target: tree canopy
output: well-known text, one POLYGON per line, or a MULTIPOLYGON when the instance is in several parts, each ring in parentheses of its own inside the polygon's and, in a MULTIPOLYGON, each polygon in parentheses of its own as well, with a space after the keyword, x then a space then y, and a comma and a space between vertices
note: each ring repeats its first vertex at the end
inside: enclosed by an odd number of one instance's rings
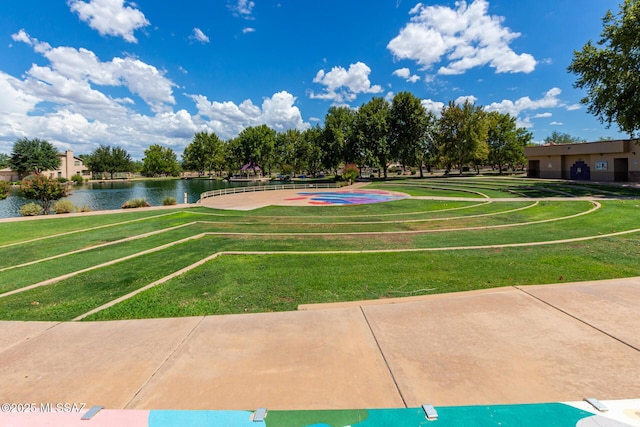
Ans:
POLYGON ((21 138, 15 142, 8 163, 10 168, 22 175, 33 174, 39 174, 44 171, 49 170, 56 170, 60 165, 60 157, 54 146, 46 140, 21 138))
POLYGON ((373 97, 370 101, 362 105, 359 109, 356 115, 355 124, 356 133, 359 144, 364 149, 364 159, 366 163, 372 164, 382 169, 386 179, 389 165, 393 160, 391 143, 392 141, 390 131, 390 103, 383 98, 379 97, 373 97))
MULTIPOLYGON (((420 166, 424 161, 428 148, 427 144, 428 140, 427 133, 432 129, 436 119, 432 113, 427 113, 420 100, 409 92, 400 92, 394 96, 391 106, 390 115, 390 123, 392 154, 405 166, 420 166)), ((420 168, 420 173, 422 177, 422 168, 420 168)))
POLYGON ((515 166, 516 164, 524 162, 524 147, 532 140, 532 134, 523 128, 517 128, 516 119, 508 114, 504 114, 494 111, 487 114, 488 126, 488 143, 489 149, 488 160, 493 164, 498 166, 499 173, 502 173, 504 167, 508 164, 515 166))
POLYGON ((587 111, 593 114, 603 123, 611 124, 616 123, 622 132, 629 134, 633 138, 635 133, 640 130, 640 0, 625 0, 616 16, 609 10, 603 18, 603 27, 600 40, 595 44, 589 40, 580 51, 574 51, 573 60, 568 68, 569 72, 576 74, 578 78, 574 84, 576 88, 587 89, 587 94, 580 102, 589 106, 587 111))
POLYGON ((199 132, 195 134, 192 142, 186 147, 182 155, 183 163, 183 169, 197 171, 199 175, 216 170, 222 169, 225 161, 224 143, 215 133, 199 132))
POLYGON ((586 142, 584 139, 565 133, 554 131, 551 135, 547 136, 543 141, 548 144, 554 143, 552 144, 569 144, 582 143, 586 142))
POLYGON ((259 126, 245 128, 238 136, 231 141, 231 149, 238 170, 245 164, 255 164, 263 170, 270 169, 273 159, 276 136, 276 131, 263 124, 259 126))
POLYGON ((324 127, 322 131, 322 137, 320 141, 322 150, 322 163, 325 168, 329 170, 336 171, 340 163, 344 161, 353 162, 362 162, 362 154, 354 137, 354 126, 356 114, 349 107, 341 106, 331 106, 325 117, 324 127))
POLYGON ((127 151, 120 147, 112 147, 104 145, 99 145, 87 158, 87 165, 93 173, 100 173, 104 172, 110 174, 110 178, 113 179, 114 173, 121 172, 132 172, 134 166, 130 155, 127 151))
POLYGON ((476 165, 486 159, 488 152, 487 138, 488 134, 488 124, 486 118, 486 114, 483 109, 467 100, 462 106, 452 102, 443 108, 441 117, 439 121, 439 128, 440 152, 448 169, 454 164, 458 165, 460 176, 464 166, 472 162, 476 165))
POLYGON ((178 176, 180 171, 180 167, 178 163, 176 154, 171 148, 162 146, 157 144, 154 144, 144 151, 145 156, 143 160, 143 165, 142 174, 146 176, 156 176, 160 175, 169 176, 178 176))

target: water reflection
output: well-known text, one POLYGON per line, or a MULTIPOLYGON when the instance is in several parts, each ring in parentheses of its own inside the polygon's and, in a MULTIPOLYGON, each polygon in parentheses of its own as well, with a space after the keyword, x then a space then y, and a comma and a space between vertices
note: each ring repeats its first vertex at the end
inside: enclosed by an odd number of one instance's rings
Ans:
MULTIPOLYGON (((237 182, 232 183, 214 179, 197 179, 193 180, 167 179, 168 180, 115 181, 93 182, 74 187, 71 195, 67 198, 78 207, 86 205, 92 210, 119 209, 128 200, 135 198, 145 198, 151 206, 160 206, 166 197, 174 197, 178 203, 184 203, 184 194, 187 193, 187 203, 195 203, 199 198, 200 194, 207 191, 225 188, 252 185, 257 185, 237 182)), ((18 217, 20 207, 29 201, 20 198, 15 188, 8 198, 0 201, 0 218, 18 217)))

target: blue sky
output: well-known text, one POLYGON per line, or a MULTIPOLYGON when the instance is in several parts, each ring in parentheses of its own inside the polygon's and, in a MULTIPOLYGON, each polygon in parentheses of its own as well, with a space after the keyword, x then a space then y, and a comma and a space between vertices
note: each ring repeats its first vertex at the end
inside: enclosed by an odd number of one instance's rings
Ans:
POLYGON ((122 146, 138 160, 150 144, 170 146, 179 156, 197 131, 215 132, 225 140, 236 136, 244 127, 266 124, 277 130, 304 129, 321 123, 331 105, 360 106, 376 95, 391 99, 396 92, 409 91, 421 99, 426 108, 438 112, 449 100, 462 101, 468 98, 489 110, 509 112, 540 141, 556 130, 591 141, 602 137, 627 138, 614 127, 607 129, 578 103, 584 93, 572 87, 576 77, 565 72, 574 52, 590 40, 597 41, 602 28, 601 19, 608 9, 618 12, 617 0, 519 0, 432 1, 384 0, 326 0, 319 2, 300 0, 190 0, 183 2, 155 0, 1 0, 0 5, 0 152, 9 153, 15 140, 22 137, 47 139, 61 150, 70 149, 77 154, 88 154, 99 144, 122 146))

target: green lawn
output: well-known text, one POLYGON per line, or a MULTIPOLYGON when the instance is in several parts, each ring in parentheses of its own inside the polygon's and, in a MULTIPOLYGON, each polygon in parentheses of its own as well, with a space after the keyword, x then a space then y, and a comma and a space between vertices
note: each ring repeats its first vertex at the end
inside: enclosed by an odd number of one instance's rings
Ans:
POLYGON ((270 207, 248 212, 214 210, 200 207, 154 211, 140 210, 104 215, 56 217, 0 224, 0 294, 51 280, 51 284, 0 297, 0 319, 25 320, 70 320, 215 254, 222 255, 160 285, 87 318, 99 320, 294 310, 301 304, 387 298, 507 286, 640 276, 640 200, 627 198, 640 195, 637 189, 520 179, 471 177, 379 182, 374 187, 421 196, 469 197, 467 201, 410 199, 372 205, 317 207, 270 207), (598 203, 586 201, 537 201, 523 196, 529 193, 543 197, 599 195, 598 203), (495 201, 478 197, 479 193, 499 198, 518 193, 513 201, 495 201), (584 240, 562 243, 556 241, 569 238, 584 240), (555 244, 532 245, 550 240, 555 244), (604 199, 617 194, 621 199, 604 199))

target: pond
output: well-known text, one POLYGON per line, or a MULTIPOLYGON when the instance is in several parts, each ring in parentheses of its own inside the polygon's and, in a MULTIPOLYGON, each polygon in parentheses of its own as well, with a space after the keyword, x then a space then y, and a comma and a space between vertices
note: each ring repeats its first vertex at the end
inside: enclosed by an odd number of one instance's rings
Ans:
MULTIPOLYGON (((225 188, 252 185, 258 185, 257 183, 235 182, 228 182, 216 179, 177 179, 157 180, 146 180, 93 182, 74 187, 70 196, 66 198, 79 207, 85 205, 92 210, 103 210, 120 209, 123 203, 133 198, 145 198, 150 205, 159 206, 163 204, 163 199, 167 197, 174 197, 178 203, 184 203, 184 194, 187 193, 187 203, 194 203, 200 198, 200 194, 207 191, 225 188)), ((18 192, 14 189, 6 200, 0 200, 0 218, 20 217, 19 209, 22 205, 29 202, 19 197, 18 192)))

